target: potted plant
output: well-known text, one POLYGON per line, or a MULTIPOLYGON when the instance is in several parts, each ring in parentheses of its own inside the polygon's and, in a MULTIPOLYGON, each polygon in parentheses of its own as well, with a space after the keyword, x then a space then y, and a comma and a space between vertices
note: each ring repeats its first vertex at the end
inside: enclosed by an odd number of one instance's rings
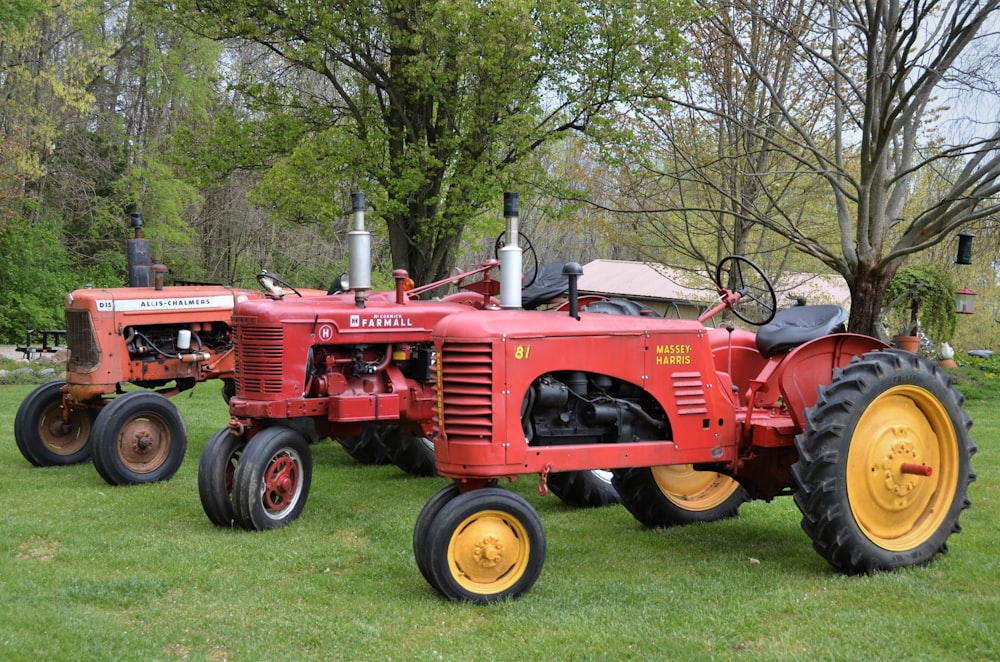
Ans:
POLYGON ((898 346, 915 351, 919 341, 918 332, 922 332, 936 343, 949 342, 954 335, 957 324, 954 299, 955 286, 949 274, 943 269, 935 265, 909 265, 899 269, 890 283, 885 296, 889 302, 886 307, 885 317, 900 329, 897 339, 898 346), (915 343, 914 347, 906 346, 909 342, 915 343))

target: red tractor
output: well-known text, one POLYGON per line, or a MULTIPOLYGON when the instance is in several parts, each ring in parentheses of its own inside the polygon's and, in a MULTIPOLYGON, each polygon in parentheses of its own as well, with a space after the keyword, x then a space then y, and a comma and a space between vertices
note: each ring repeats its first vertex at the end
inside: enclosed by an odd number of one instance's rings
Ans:
MULTIPOLYGON (((91 459, 102 478, 115 486, 171 479, 179 467, 186 451, 187 439, 184 421, 168 398, 210 378, 231 382, 234 370, 234 352, 230 321, 233 308, 239 301, 283 296, 283 290, 273 284, 276 277, 264 271, 258 278, 265 291, 206 285, 163 286, 165 267, 150 264, 148 240, 142 239, 140 214, 131 215, 136 238, 128 241, 130 288, 82 288, 67 295, 65 304, 66 342, 70 353, 65 379, 41 385, 27 396, 16 412, 14 432, 17 445, 24 458, 36 466, 68 465, 91 459), (126 383, 153 390, 124 390, 126 383)), ((290 289, 298 295, 322 295, 326 291, 290 289)))
POLYGON ((976 478, 969 459, 977 449, 969 435, 971 422, 949 377, 934 363, 869 337, 844 332, 846 312, 838 306, 794 307, 777 312, 773 287, 756 265, 741 257, 729 257, 715 272, 720 301, 697 321, 593 314, 582 311, 574 291, 579 265, 569 271, 569 315, 509 309, 450 315, 435 326, 438 424, 434 444, 438 473, 454 480, 427 502, 416 522, 412 541, 417 565, 428 582, 448 599, 482 603, 524 595, 539 577, 546 552, 545 534, 538 514, 522 496, 496 486, 497 480, 521 474, 540 474, 540 493, 561 473, 610 468, 620 501, 644 526, 661 527, 733 517, 745 500, 792 495, 816 550, 837 569, 848 574, 868 573, 929 562, 957 530, 960 512, 969 506, 966 487, 976 478), (704 322, 725 310, 759 328, 756 333, 732 327, 706 328, 704 322))
MULTIPOLYGON (((332 298, 243 301, 234 309, 233 324, 236 340, 235 394, 229 401, 231 421, 208 440, 201 457, 198 476, 200 500, 208 519, 220 527, 235 524, 251 531, 281 527, 301 515, 311 484, 312 463, 309 445, 327 437, 336 438, 355 459, 372 462, 386 455, 398 466, 417 476, 434 474, 434 448, 429 439, 435 420, 435 353, 430 332, 442 318, 480 308, 499 308, 510 304, 500 297, 501 283, 491 278, 491 271, 503 262, 519 308, 524 284, 533 306, 566 289, 561 275, 554 289, 546 269, 539 269, 533 251, 535 282, 522 283, 522 250, 516 240, 497 249, 499 260, 488 260, 473 271, 411 290, 406 271, 395 270, 396 289, 392 292, 370 292, 369 234, 364 228, 364 196, 356 192, 353 203, 355 222, 348 239, 351 264, 346 295, 332 298), (460 289, 437 300, 418 300, 417 296, 453 282, 460 289)), ((601 471, 567 475, 552 488, 572 505, 589 506, 617 502, 609 475, 601 471)), ((504 208, 508 226, 504 236, 518 238, 516 198, 507 197, 504 208)))

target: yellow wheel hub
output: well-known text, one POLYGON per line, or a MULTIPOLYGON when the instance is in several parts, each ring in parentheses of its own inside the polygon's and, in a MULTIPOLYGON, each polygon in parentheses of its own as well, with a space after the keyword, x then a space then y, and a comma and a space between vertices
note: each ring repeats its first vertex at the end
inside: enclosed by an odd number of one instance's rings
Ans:
POLYGON ((947 412, 938 399, 926 390, 916 386, 906 385, 892 388, 879 395, 862 414, 851 440, 846 467, 847 494, 852 514, 866 537, 885 549, 899 551, 910 549, 924 542, 937 531, 947 515, 957 487, 959 458, 957 436, 947 412))
POLYGON ((730 477, 711 471, 696 471, 691 464, 657 466, 652 468, 653 477, 664 496, 679 507, 691 511, 706 511, 719 506, 732 496, 740 486, 738 482, 730 477))
POLYGON ((521 522, 506 512, 488 510, 479 512, 463 521, 451 537, 448 552, 449 566, 453 577, 463 588, 471 592, 489 594, 499 593, 514 585, 524 573, 531 552, 527 532, 521 522))

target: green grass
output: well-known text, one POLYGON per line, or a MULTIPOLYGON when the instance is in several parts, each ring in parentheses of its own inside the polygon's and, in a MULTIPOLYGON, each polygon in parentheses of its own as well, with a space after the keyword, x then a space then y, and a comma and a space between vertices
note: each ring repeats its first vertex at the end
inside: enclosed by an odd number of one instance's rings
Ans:
POLYGON ((118 488, 106 485, 89 464, 60 468, 33 469, 20 455, 12 438, 14 411, 33 386, 0 386, 0 480, 5 508, 0 523, 0 660, 519 660, 523 659, 914 660, 994 660, 1000 655, 1000 567, 995 549, 1000 508, 997 389, 976 377, 968 405, 980 451, 973 460, 980 478, 970 489, 973 507, 962 515, 963 532, 950 538, 950 551, 929 566, 852 579, 835 573, 812 549, 791 498, 746 504, 737 520, 658 531, 644 530, 621 506, 581 512, 535 492, 537 477, 521 477, 510 486, 537 507, 546 529, 549 553, 539 582, 519 601, 486 606, 447 603, 426 583, 415 566, 411 546, 413 523, 424 504, 446 481, 412 478, 393 467, 359 467, 333 442, 316 445, 312 492, 302 518, 283 529, 254 533, 215 528, 202 513, 196 485, 198 457, 207 438, 228 419, 215 383, 174 399, 185 417, 190 438, 189 454, 175 479, 165 483, 118 488))

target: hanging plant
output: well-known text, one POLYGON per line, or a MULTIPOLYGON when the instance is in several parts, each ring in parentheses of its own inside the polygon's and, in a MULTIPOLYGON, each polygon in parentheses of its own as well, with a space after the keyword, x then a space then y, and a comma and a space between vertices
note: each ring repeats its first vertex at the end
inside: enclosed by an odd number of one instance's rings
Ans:
POLYGON ((949 274, 937 265, 911 265, 899 269, 890 283, 886 293, 887 306, 885 318, 899 329, 899 336, 916 335, 920 329, 936 343, 948 342, 954 336, 957 324, 954 299, 955 285, 949 274))

